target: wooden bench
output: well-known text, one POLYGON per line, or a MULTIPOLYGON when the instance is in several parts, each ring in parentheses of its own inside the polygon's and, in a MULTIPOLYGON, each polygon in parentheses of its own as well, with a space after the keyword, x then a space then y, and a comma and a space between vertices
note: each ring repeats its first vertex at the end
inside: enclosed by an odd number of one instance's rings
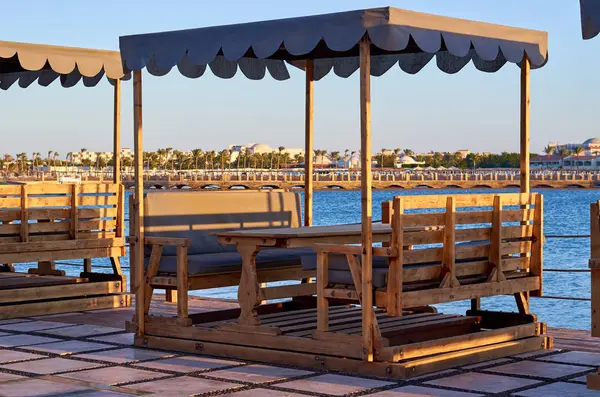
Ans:
POLYGON ((37 184, 0 185, 0 269, 5 276, 0 281, 0 318, 57 313, 67 311, 105 308, 129 305, 129 299, 125 294, 126 286, 120 263, 120 257, 126 254, 124 235, 124 187, 119 184, 100 183, 70 184, 41 183, 37 184), (56 270, 55 261, 83 259, 83 270, 78 277, 67 277, 64 270, 56 270), (110 258, 113 273, 94 272, 92 266, 92 258, 110 258), (14 263, 28 264, 36 262, 37 267, 30 267, 27 274, 15 272, 14 263))
MULTIPOLYGON (((368 282, 373 288, 373 301, 377 307, 385 308, 389 316, 402 316, 403 309, 460 300, 471 299, 473 304, 467 315, 491 316, 493 312, 481 312, 478 301, 482 297, 509 294, 515 296, 521 318, 536 320, 529 313, 529 295, 542 295, 543 197, 537 194, 464 195, 451 196, 398 196, 394 198, 388 218, 392 220, 392 237, 388 247, 373 247, 374 266, 368 282), (428 231, 406 233, 407 226, 430 227, 428 231)), ((360 303, 364 281, 361 263, 361 247, 344 245, 319 245, 317 286, 319 305, 319 331, 324 332, 328 329, 327 306, 330 297, 344 297, 360 303), (340 255, 344 261, 340 265, 340 255)))
MULTIPOLYGON (((230 192, 214 191, 210 192, 148 192, 144 198, 144 235, 146 276, 143 282, 146 293, 145 311, 148 315, 153 289, 166 289, 168 302, 177 300, 179 307, 179 320, 187 319, 187 295, 189 290, 199 290, 239 285, 241 274, 241 257, 235 246, 220 245, 214 233, 226 230, 260 228, 299 227, 301 222, 300 196, 294 192, 273 191, 268 192, 254 191, 230 192), (175 289, 178 295, 173 295, 175 289)), ((301 264, 301 255, 312 252, 311 248, 301 249, 287 249, 273 248, 261 250, 256 256, 258 277, 261 283, 289 280, 305 280, 316 275, 314 271, 303 271, 301 264)))

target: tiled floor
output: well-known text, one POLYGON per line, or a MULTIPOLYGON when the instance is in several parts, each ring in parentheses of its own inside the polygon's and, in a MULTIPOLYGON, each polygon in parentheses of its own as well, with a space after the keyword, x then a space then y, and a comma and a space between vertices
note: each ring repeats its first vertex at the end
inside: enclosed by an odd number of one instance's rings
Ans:
MULTIPOLYGON (((193 396, 224 395, 236 397, 361 396, 386 397, 465 397, 504 396, 585 397, 600 396, 600 392, 587 390, 585 375, 600 366, 600 354, 592 352, 557 350, 505 358, 431 374, 406 381, 394 381, 321 372, 235 360, 137 348, 131 347, 133 335, 102 319, 79 313, 67 315, 0 321, 0 397, 38 396, 103 397, 134 396, 193 396), (88 318, 93 320, 89 324, 84 321, 88 318)), ((112 315, 108 312, 101 317, 112 315)))

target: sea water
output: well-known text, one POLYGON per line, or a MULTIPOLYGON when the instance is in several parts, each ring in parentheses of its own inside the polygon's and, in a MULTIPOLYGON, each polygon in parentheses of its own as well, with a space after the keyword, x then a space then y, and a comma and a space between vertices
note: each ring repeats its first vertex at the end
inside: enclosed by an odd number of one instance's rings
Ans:
MULTIPOLYGON (((536 191, 544 195, 544 231, 546 235, 589 235, 590 203, 600 200, 600 190, 564 190, 544 189, 536 191)), ((314 208, 313 217, 315 225, 328 225, 360 222, 360 192, 335 189, 314 192, 314 208)), ((532 298, 531 311, 550 326, 590 330, 590 301, 572 301, 532 298)), ((590 254, 589 238, 565 239, 548 238, 544 247, 544 269, 586 269, 590 254)), ((586 298, 590 298, 590 273, 566 273, 544 272, 544 294, 548 296, 560 296, 586 298)), ((428 190, 389 190, 373 191, 373 220, 381 219, 381 202, 392 199, 395 195, 457 194, 492 193, 490 189, 480 190, 428 190)), ((517 310, 513 296, 482 298, 482 309, 509 311, 517 310)), ((237 299, 237 287, 228 287, 215 289, 190 292, 199 296, 237 299)), ((437 305, 439 312, 463 314, 470 308, 470 301, 463 301, 437 305)), ((77 276, 81 270, 81 266, 72 266, 82 261, 62 261, 57 264, 57 268, 64 270, 70 275, 77 276)), ((94 271, 112 273, 109 259, 93 259, 94 271)), ((129 264, 128 257, 124 257, 121 262, 125 274, 129 280, 129 264)), ((18 271, 26 271, 27 265, 16 265, 18 271)), ((493 192, 509 193, 515 190, 494 190, 493 192)), ((125 219, 129 219, 127 202, 125 219)), ((128 235, 128 221, 125 228, 128 235)))

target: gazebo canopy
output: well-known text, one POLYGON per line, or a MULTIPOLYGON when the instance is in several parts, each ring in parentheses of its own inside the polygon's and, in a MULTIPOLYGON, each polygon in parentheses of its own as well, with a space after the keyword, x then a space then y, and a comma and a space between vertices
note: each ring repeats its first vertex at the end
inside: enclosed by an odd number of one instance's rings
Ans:
POLYGON ((581 12, 581 16, 582 34, 584 39, 591 39, 597 36, 600 32, 600 2, 597 0, 580 0, 581 12))
POLYGON ((18 81, 20 87, 25 88, 37 80, 40 85, 47 86, 60 77, 62 87, 72 87, 82 80, 84 85, 90 87, 96 85, 105 74, 111 80, 124 78, 120 53, 116 51, 99 50, 25 43, 16 42, 0 41, 0 89, 6 90, 18 81))
POLYGON ((176 65, 182 75, 192 78, 201 77, 208 66, 217 77, 232 78, 239 68, 245 76, 251 79, 263 79, 267 70, 274 79, 283 80, 290 78, 285 61, 302 68, 305 60, 314 60, 314 79, 318 80, 333 70, 337 76, 348 77, 359 68, 359 41, 367 34, 371 43, 371 75, 380 76, 396 64, 405 72, 413 74, 418 72, 435 57, 438 68, 447 73, 456 73, 471 61, 477 69, 494 73, 508 62, 519 64, 527 54, 533 68, 544 66, 548 49, 546 32, 516 28, 421 13, 387 7, 294 18, 166 32, 125 36, 120 38, 120 47, 125 71, 146 69, 153 75, 165 75, 176 65))

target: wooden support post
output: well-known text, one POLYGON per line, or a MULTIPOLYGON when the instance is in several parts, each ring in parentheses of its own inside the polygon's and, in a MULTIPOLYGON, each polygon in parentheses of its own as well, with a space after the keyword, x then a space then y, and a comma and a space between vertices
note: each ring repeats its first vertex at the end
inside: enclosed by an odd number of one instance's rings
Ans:
POLYGON ((144 278, 144 248, 143 239, 144 235, 143 210, 143 136, 142 113, 142 70, 135 70, 133 78, 134 90, 134 159, 135 181, 134 210, 133 216, 129 216, 134 220, 135 227, 134 234, 135 246, 134 244, 135 253, 132 259, 135 259, 136 299, 137 334, 142 336, 145 332, 145 317, 144 313, 145 291, 143 286, 144 278))
POLYGON ((75 240, 78 239, 79 224, 78 209, 79 203, 78 205, 79 199, 78 195, 79 191, 78 185, 72 184, 70 189, 71 191, 71 212, 70 217, 71 215, 70 230, 70 238, 75 240))
MULTIPOLYGON (((360 291, 360 286, 363 285, 361 265, 359 260, 359 256, 354 254, 346 254, 346 258, 349 266, 356 291, 360 291)), ((372 315, 373 339, 374 343, 381 339, 381 334, 375 313, 372 310, 372 315)), ((361 292, 358 296, 359 305, 364 306, 364 294, 361 292)), ((372 295, 372 291, 371 293, 368 295, 372 295)))
MULTIPOLYGON (((147 270, 146 271, 146 275, 144 279, 145 298, 144 307, 144 312, 146 316, 149 312, 153 293, 153 289, 151 285, 151 281, 153 277, 157 274, 163 250, 163 245, 153 245, 152 248, 147 270)), ((177 257, 177 258, 179 262, 179 257, 177 257)))
POLYGON ((177 310, 178 324, 182 326, 191 326, 191 320, 188 314, 188 274, 187 251, 187 247, 177 247, 177 310))
POLYGON ((21 185, 21 213, 20 219, 21 223, 20 228, 20 236, 21 242, 29 242, 29 221, 28 202, 28 198, 27 185, 21 185))
POLYGON ((382 203, 382 223, 385 224, 392 224, 392 217, 393 201, 385 201, 383 202, 382 203))
MULTIPOLYGON (((129 274, 130 279, 129 282, 130 293, 135 294, 137 290, 136 277, 137 271, 135 254, 137 251, 135 238, 135 234, 137 229, 135 222, 135 206, 134 201, 136 197, 132 196, 129 202, 129 235, 130 239, 129 260, 130 265, 129 274)), ((133 319, 134 323, 136 321, 135 314, 133 319)))
POLYGON ((451 288, 461 286, 456 276, 455 265, 455 255, 456 213, 456 207, 455 198, 448 195, 446 202, 446 204, 443 250, 443 271, 445 273, 439 288, 451 288))
POLYGON ((402 197, 395 197, 393 201, 392 230, 391 248, 395 250, 397 256, 389 257, 389 270, 387 286, 387 301, 386 303, 388 316, 401 316, 403 308, 403 282, 404 238, 403 229, 404 231, 404 206, 402 197))
POLYGON ((241 309, 238 321, 240 325, 247 326, 255 326, 260 325, 260 321, 258 317, 258 308, 261 302, 260 291, 260 285, 258 278, 256 264, 256 256, 261 248, 252 244, 238 244, 238 250, 242 259, 242 270, 240 280, 240 285, 238 291, 238 301, 241 309))
POLYGON ((591 204, 590 216, 591 248, 591 258, 589 266, 591 270, 591 332, 593 337, 600 337, 600 201, 591 204))
POLYGON ((83 269, 84 273, 91 273, 92 271, 92 259, 90 258, 84 258, 83 261, 83 269))
POLYGON ((117 200, 117 212, 115 232, 116 237, 124 237, 125 229, 125 194, 126 196, 125 187, 123 184, 119 183, 118 187, 117 200))
POLYGON ((371 104, 370 81, 371 60, 370 55, 370 39, 365 35, 360 42, 360 109, 361 131, 361 217, 362 263, 362 324, 363 360, 370 362, 374 361, 373 294, 372 271, 372 207, 371 134, 371 119, 370 108, 371 104))
POLYGON ((495 282, 505 281, 505 279, 501 263, 502 259, 501 253, 502 237, 502 199, 500 195, 494 196, 492 219, 492 226, 490 243, 489 262, 491 267, 491 270, 488 281, 495 282))
POLYGON ((526 315, 530 313, 530 303, 528 294, 525 292, 520 292, 518 293, 514 293, 514 295, 518 309, 519 313, 523 315, 526 315))
POLYGON ((535 202, 533 226, 533 239, 530 263, 530 274, 540 278, 540 289, 535 291, 530 291, 531 296, 539 297, 543 296, 543 254, 544 236, 543 215, 544 211, 543 198, 543 194, 535 194, 535 202))
POLYGON ((121 87, 121 83, 120 79, 116 79, 114 87, 114 98, 113 131, 114 135, 113 142, 113 183, 121 183, 121 160, 120 137, 120 115, 121 87))
POLYGON ((172 289, 167 289, 165 292, 165 301, 171 303, 176 303, 177 301, 177 294, 175 289, 175 291, 172 289))
POLYGON ((312 155, 313 151, 314 116, 314 65, 312 60, 306 60, 306 85, 305 108, 305 169, 304 215, 304 226, 312 226, 313 204, 313 159, 312 155))
POLYGON ((317 254, 317 332, 326 332, 328 329, 328 300, 325 294, 325 290, 328 284, 328 253, 320 250, 317 254))
POLYGON ((530 193, 530 61, 527 55, 525 53, 521 66, 521 91, 520 106, 521 110, 520 117, 520 188, 521 193, 530 193))

